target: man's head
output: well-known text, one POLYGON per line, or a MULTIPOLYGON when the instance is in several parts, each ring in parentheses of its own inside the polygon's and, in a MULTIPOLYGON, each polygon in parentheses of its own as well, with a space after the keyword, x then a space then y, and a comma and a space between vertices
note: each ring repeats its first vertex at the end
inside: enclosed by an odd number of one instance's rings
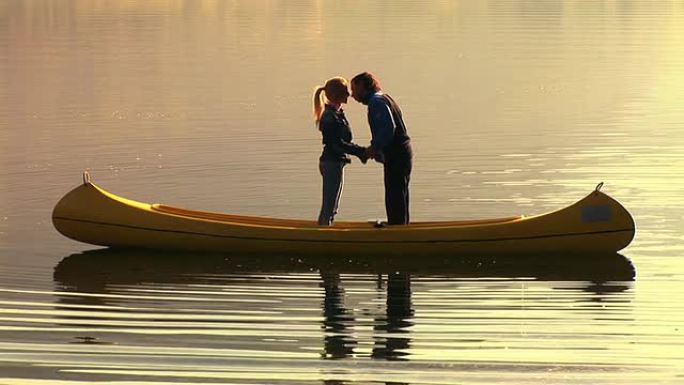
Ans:
POLYGON ((381 90, 380 84, 378 79, 372 73, 364 72, 357 75, 351 80, 351 84, 352 96, 356 101, 360 103, 367 104, 370 95, 381 90))

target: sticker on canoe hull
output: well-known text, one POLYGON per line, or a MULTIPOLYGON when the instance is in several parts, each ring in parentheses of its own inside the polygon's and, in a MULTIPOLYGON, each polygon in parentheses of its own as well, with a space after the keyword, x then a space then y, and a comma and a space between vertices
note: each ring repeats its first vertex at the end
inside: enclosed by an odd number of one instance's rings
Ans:
POLYGON ((610 221, 612 216, 611 209, 609 205, 593 205, 587 206, 581 208, 581 218, 583 223, 600 222, 610 221))

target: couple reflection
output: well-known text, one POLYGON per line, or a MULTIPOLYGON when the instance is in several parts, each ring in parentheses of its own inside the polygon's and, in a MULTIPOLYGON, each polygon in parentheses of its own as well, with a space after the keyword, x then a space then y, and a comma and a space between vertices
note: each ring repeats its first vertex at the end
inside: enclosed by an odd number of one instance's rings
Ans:
MULTIPOLYGON (((163 254, 140 251, 97 250, 68 256, 55 267, 54 278, 60 303, 89 308, 93 306, 112 308, 118 311, 126 297, 126 286, 175 284, 213 287, 234 280, 242 285, 252 285, 257 292, 262 282, 244 279, 255 274, 260 277, 304 273, 308 275, 317 272, 320 276, 319 285, 324 295, 313 303, 297 303, 296 306, 320 307, 322 337, 314 337, 316 349, 324 360, 367 359, 382 361, 406 361, 412 359, 419 336, 414 328, 420 318, 416 316, 414 292, 424 293, 425 286, 432 287, 425 277, 436 278, 459 295, 468 295, 469 289, 459 290, 460 286, 473 280, 488 282, 482 290, 509 290, 529 280, 549 281, 549 289, 587 292, 576 301, 615 302, 613 294, 628 290, 635 275, 634 267, 628 259, 618 254, 594 256, 516 256, 500 258, 471 257, 403 259, 353 258, 344 259, 272 257, 189 255, 163 254), (360 282, 364 285, 363 297, 372 304, 369 308, 356 302, 357 292, 352 288, 360 282), (374 286, 380 301, 369 297, 366 290, 374 286), (375 277, 375 282, 369 282, 367 277, 375 277)), ((324 373, 324 384, 354 384, 333 368, 332 372, 324 373)), ((93 316, 87 310, 77 318, 85 321, 81 327, 86 328, 84 338, 88 338, 99 329, 96 323, 86 322, 93 316)), ((456 306, 468 306, 460 301, 456 306)), ((444 306, 455 306, 446 302, 444 306)))
MULTIPOLYGON (((411 304, 411 277, 409 273, 396 272, 387 274, 386 289, 385 314, 374 317, 373 327, 374 345, 370 356, 375 359, 399 360, 408 355, 408 350, 410 345, 409 330, 413 323, 412 318, 414 314, 411 304)), ((322 304, 324 319, 322 328, 325 332, 323 357, 329 359, 337 359, 355 356, 354 349, 358 344, 354 337, 353 327, 355 320, 353 310, 348 309, 345 304, 345 292, 341 284, 340 274, 336 272, 321 272, 322 286, 326 292, 322 304)), ((378 290, 383 288, 383 274, 378 274, 377 279, 378 290)))

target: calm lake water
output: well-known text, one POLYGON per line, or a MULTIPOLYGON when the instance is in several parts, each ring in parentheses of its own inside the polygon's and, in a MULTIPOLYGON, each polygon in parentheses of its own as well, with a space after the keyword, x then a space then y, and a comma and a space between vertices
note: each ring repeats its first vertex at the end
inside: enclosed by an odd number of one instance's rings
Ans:
MULTIPOLYGON (((0 384, 162 383, 295 384, 684 384, 684 106, 684 4, 680 1, 532 1, 528 0, 428 1, 186 1, 2 0, 0 10, 0 384), (356 255, 343 260, 184 255, 105 251, 61 237, 50 224, 51 207, 89 171, 96 183, 117 194, 137 200, 219 212, 315 219, 319 208, 320 180, 316 161, 322 147, 311 118, 311 90, 333 75, 349 77, 366 70, 374 72, 403 108, 416 155, 411 187, 412 218, 419 220, 486 218, 547 212, 575 202, 604 180, 604 191, 621 201, 636 217, 637 239, 619 254, 570 263, 568 258, 504 260, 372 260, 356 255)), ((384 217, 381 167, 357 163, 348 166, 339 220, 364 220, 384 217)), ((370 140, 363 106, 352 102, 345 109, 359 144, 370 140)))

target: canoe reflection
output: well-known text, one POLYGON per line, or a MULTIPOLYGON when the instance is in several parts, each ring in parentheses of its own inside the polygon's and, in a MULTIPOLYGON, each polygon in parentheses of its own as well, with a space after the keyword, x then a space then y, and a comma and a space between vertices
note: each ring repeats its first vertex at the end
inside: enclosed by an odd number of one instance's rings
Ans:
MULTIPOLYGON (((517 256, 490 258, 479 257, 451 259, 443 258, 400 259, 355 257, 346 259, 236 256, 232 255, 200 255, 102 249, 72 255, 65 258, 55 267, 54 278, 58 290, 69 295, 58 295, 60 305, 65 307, 77 305, 118 307, 117 290, 121 290, 121 285, 162 284, 216 285, 217 277, 238 280, 251 274, 319 273, 324 295, 320 304, 322 312, 320 327, 323 332, 322 359, 338 359, 364 356, 381 360, 404 360, 409 358, 415 311, 412 302, 412 279, 426 277, 454 278, 453 285, 458 286, 459 279, 480 278, 484 279, 519 278, 554 281, 582 281, 579 289, 596 294, 591 300, 601 300, 603 292, 627 290, 629 284, 606 281, 631 281, 635 275, 634 268, 628 259, 618 254, 579 257, 545 256, 517 256), (374 279, 379 301, 377 309, 364 310, 346 305, 350 295, 345 290, 343 274, 361 274, 374 279), (359 332, 372 321, 372 340, 359 340, 359 332)), ((93 316, 72 312, 71 317, 85 322, 81 325, 95 332, 98 327, 88 322, 93 316)), ((567 286, 553 283, 553 288, 577 290, 578 285, 567 286)), ((255 283, 254 290, 259 290, 260 283, 255 283)))
POLYGON ((206 274, 255 273, 278 273, 315 272, 373 274, 384 274, 398 272, 409 274, 462 278, 531 278, 543 280, 629 281, 635 278, 635 270, 630 260, 620 254, 578 255, 545 255, 484 257, 480 256, 447 258, 443 257, 399 258, 385 257, 381 258, 358 256, 343 258, 311 257, 216 255, 181 253, 170 253, 140 250, 96 249, 68 256, 58 263, 54 272, 54 279, 63 284, 76 287, 147 282, 176 282, 201 281, 206 274))

